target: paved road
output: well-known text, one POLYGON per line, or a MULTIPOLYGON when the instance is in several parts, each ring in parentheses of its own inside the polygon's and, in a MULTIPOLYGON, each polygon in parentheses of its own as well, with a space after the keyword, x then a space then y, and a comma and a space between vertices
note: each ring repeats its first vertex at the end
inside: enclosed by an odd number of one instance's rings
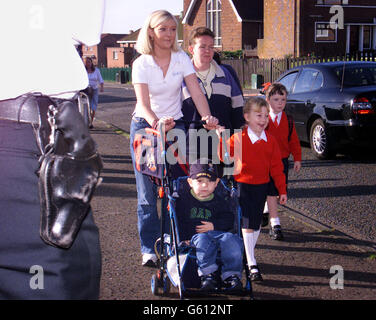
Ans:
MULTIPOLYGON (((267 229, 262 230, 256 253, 265 279, 263 283, 254 286, 256 298, 265 299, 370 299, 376 298, 375 271, 375 225, 374 221, 375 195, 376 157, 362 156, 355 160, 344 155, 334 161, 319 161, 313 158, 308 148, 303 147, 303 169, 299 175, 290 173, 290 190, 288 206, 281 208, 281 216, 285 232, 286 242, 271 241, 267 235, 267 229), (339 264, 345 271, 345 290, 334 290, 329 287, 330 267, 339 264)), ((167 296, 161 297, 152 296, 150 292, 150 279, 155 270, 141 267, 135 210, 136 206, 135 182, 129 152, 129 133, 130 115, 134 107, 135 99, 133 90, 115 85, 107 85, 105 91, 101 96, 95 127, 92 132, 104 160, 103 183, 98 189, 92 203, 95 214, 95 219, 100 229, 103 258, 103 266, 101 299, 155 299, 160 300, 179 299, 176 291, 167 296)))
MULTIPOLYGON (((338 155, 336 160, 319 161, 315 158, 307 146, 303 146, 303 157, 301 173, 296 174, 290 170, 289 198, 288 207, 341 231, 366 240, 376 240, 376 225, 375 221, 376 207, 376 150, 370 154, 370 150, 354 153, 350 155, 338 155)), ((129 132, 131 113, 134 109, 135 99, 133 90, 129 87, 124 87, 113 85, 100 97, 100 106, 97 117, 120 128, 125 132, 129 132)))

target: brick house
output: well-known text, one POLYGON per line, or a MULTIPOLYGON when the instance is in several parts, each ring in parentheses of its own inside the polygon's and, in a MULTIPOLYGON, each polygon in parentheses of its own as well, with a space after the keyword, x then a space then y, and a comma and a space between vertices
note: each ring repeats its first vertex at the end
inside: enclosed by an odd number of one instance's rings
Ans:
POLYGON ((94 58, 94 63, 99 67, 107 67, 107 47, 117 47, 121 46, 116 42, 124 36, 124 34, 101 34, 101 42, 97 45, 91 46, 87 46, 83 45, 81 51, 82 49, 82 58, 89 57, 94 58))
POLYGON ((264 0, 264 38, 259 40, 257 46, 259 58, 282 58, 286 56, 291 56, 295 57, 311 55, 324 56, 342 55, 346 53, 364 52, 376 50, 376 1, 372 0, 276 0, 264 0))
POLYGON ((183 19, 184 30, 183 34, 184 42, 184 49, 186 50, 188 46, 188 40, 191 30, 199 26, 206 26, 214 32, 215 36, 215 46, 220 51, 225 51, 248 50, 254 49, 257 45, 257 39, 263 38, 263 0, 184 0, 183 19))
POLYGON ((136 53, 134 46, 135 46, 140 29, 135 31, 131 31, 129 35, 124 36, 117 41, 118 47, 111 47, 107 48, 107 62, 108 68, 112 68, 116 67, 119 68, 128 67, 131 63, 132 60, 136 53))

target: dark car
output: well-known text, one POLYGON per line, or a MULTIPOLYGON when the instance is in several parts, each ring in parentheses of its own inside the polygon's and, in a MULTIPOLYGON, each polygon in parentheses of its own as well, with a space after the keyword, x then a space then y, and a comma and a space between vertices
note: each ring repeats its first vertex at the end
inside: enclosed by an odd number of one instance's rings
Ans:
POLYGON ((300 66, 289 70, 282 75, 277 81, 285 85, 288 91, 287 103, 285 111, 293 117, 298 135, 301 141, 310 143, 312 151, 319 159, 326 159, 333 156, 342 148, 352 144, 359 145, 375 146, 376 134, 376 62, 345 62, 320 63, 300 66))

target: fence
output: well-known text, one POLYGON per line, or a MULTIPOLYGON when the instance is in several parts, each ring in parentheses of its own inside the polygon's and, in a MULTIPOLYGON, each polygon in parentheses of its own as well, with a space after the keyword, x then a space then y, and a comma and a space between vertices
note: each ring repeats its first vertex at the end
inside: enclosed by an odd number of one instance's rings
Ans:
POLYGON ((260 59, 254 58, 234 60, 223 60, 222 63, 231 65, 234 68, 238 75, 239 79, 243 86, 250 86, 252 82, 252 74, 262 75, 262 82, 272 82, 278 79, 281 74, 290 69, 300 65, 336 61, 376 61, 376 53, 363 53, 359 52, 352 55, 329 57, 307 57, 295 58, 273 59, 260 59))
POLYGON ((100 68, 100 70, 103 80, 108 81, 112 81, 124 83, 131 81, 131 69, 129 68, 100 68))

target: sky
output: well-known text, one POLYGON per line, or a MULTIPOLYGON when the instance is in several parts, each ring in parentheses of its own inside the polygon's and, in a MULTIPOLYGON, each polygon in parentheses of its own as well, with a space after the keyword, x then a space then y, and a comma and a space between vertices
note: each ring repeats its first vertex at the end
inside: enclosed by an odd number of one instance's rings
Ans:
POLYGON ((156 10, 163 9, 167 10, 173 14, 176 15, 180 14, 183 9, 183 0, 106 0, 105 17, 103 29, 103 33, 128 34, 130 30, 136 30, 142 27, 145 20, 150 13, 156 10))

